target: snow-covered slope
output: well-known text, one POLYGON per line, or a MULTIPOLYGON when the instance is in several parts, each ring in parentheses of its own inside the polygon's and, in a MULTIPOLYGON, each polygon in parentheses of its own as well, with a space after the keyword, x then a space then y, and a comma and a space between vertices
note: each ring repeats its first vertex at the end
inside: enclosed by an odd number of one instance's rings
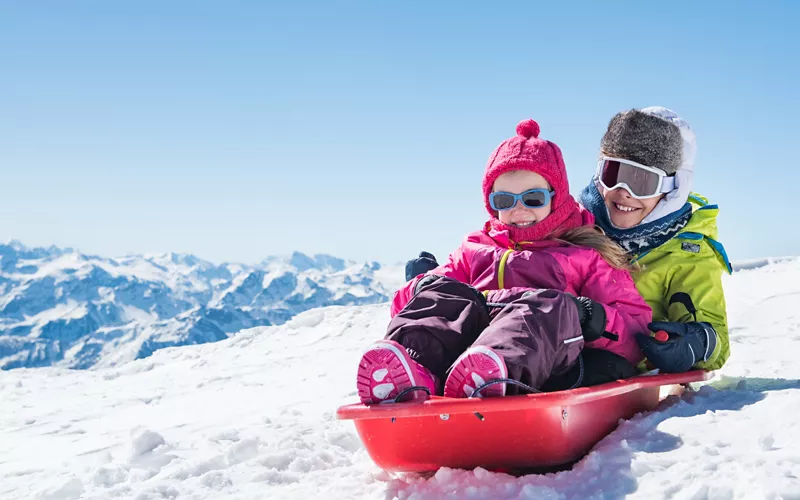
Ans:
POLYGON ((792 259, 737 273, 725 280, 731 322, 732 358, 713 383, 696 393, 668 401, 657 410, 624 423, 569 472, 516 478, 484 471, 441 470, 430 478, 413 475, 391 476, 374 466, 361 445, 350 422, 335 421, 334 412, 339 405, 355 401, 355 367, 362 349, 372 340, 381 336, 388 320, 388 305, 330 307, 303 312, 284 325, 250 329, 221 342, 160 350, 150 357, 118 367, 77 372, 54 368, 12 370, 0 374, 0 498, 7 499, 308 499, 534 499, 605 498, 680 499, 797 499, 800 484, 800 260, 792 259))
POLYGON ((133 359, 146 357, 162 347, 219 341, 244 328, 282 324, 300 312, 320 306, 373 304, 385 301, 402 280, 401 269, 394 267, 384 269, 376 263, 357 264, 325 255, 307 256, 298 252, 286 257, 272 257, 255 266, 232 264, 215 265, 190 255, 175 254, 134 256, 112 259, 84 255, 70 249, 28 249, 17 242, 0 246, 0 368, 34 367, 56 365, 77 368, 118 365, 133 359))

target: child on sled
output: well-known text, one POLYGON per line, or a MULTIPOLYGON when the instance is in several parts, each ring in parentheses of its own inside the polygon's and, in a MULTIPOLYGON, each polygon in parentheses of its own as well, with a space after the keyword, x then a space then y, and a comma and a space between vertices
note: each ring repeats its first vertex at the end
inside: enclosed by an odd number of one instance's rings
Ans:
POLYGON ((482 229, 468 235, 446 263, 410 281, 395 294, 391 309, 392 316, 385 339, 375 343, 362 355, 357 372, 357 390, 364 404, 425 399, 428 394, 442 394, 447 397, 498 396, 537 392, 550 377, 563 375, 580 362, 580 353, 584 346, 611 351, 635 365, 644 358, 634 335, 646 330, 652 311, 637 291, 629 273, 625 252, 593 226, 593 217, 579 206, 570 194, 562 153, 556 144, 539 138, 539 125, 531 119, 518 124, 515 136, 501 143, 488 160, 482 183, 485 205, 490 217, 482 229))

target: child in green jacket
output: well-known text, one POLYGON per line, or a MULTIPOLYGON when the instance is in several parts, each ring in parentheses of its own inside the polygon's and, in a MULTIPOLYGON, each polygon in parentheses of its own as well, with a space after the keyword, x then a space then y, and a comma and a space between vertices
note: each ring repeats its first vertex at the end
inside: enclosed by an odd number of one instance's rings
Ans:
POLYGON ((602 140, 600 156, 595 176, 581 194, 580 202, 594 214, 597 225, 626 250, 640 269, 632 274, 637 288, 653 310, 652 334, 638 336, 639 343, 651 366, 663 372, 681 372, 694 368, 712 370, 720 368, 730 355, 726 306, 721 280, 722 274, 732 272, 724 248, 717 240, 717 206, 691 192, 696 148, 695 136, 687 123, 672 111, 659 107, 620 112, 613 117, 602 140))

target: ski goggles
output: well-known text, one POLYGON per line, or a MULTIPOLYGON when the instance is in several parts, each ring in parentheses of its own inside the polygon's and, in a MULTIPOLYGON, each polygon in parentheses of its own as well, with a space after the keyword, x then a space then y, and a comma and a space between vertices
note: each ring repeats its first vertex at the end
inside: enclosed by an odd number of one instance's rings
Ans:
POLYGON ((645 199, 652 198, 664 193, 669 193, 675 189, 675 178, 656 168, 643 165, 629 160, 609 157, 602 157, 598 163, 596 176, 603 187, 608 190, 612 190, 621 187, 626 189, 635 199, 645 199))
POLYGON ((516 194, 500 191, 491 193, 489 196, 490 205, 493 210, 500 211, 510 210, 516 206, 517 202, 521 201, 524 206, 528 208, 540 208, 548 205, 556 192, 545 189, 531 189, 520 194, 516 194))

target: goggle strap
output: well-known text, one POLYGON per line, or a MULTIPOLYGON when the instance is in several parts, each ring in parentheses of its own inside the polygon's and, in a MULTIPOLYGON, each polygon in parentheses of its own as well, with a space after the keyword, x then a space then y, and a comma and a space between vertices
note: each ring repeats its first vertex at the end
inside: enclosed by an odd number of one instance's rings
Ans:
POLYGON ((661 193, 668 193, 674 190, 676 186, 675 185, 675 176, 667 176, 661 178, 662 185, 661 186, 661 193))

